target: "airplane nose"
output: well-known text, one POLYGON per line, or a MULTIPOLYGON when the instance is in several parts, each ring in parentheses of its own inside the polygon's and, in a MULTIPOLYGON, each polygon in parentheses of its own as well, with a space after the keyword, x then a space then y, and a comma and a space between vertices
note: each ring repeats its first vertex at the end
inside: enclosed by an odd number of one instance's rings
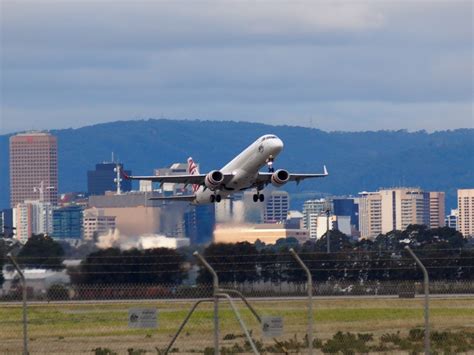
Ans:
POLYGON ((282 150, 284 145, 281 139, 278 138, 276 139, 271 140, 272 147, 271 147, 273 154, 277 154, 282 150))

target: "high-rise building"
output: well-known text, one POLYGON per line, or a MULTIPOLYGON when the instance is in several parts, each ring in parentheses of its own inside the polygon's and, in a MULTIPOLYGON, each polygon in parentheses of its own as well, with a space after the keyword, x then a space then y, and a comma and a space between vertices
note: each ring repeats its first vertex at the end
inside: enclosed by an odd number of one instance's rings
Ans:
POLYGON ((78 239, 82 238, 83 234, 83 207, 78 205, 72 205, 60 208, 53 211, 53 238, 58 239, 78 239))
POLYGON ((395 188, 393 189, 382 189, 377 192, 366 192, 360 193, 359 208, 359 225, 362 238, 373 238, 382 233, 387 233, 393 230, 405 230, 409 224, 418 224, 430 227, 440 226, 440 213, 444 214, 444 193, 440 192, 425 192, 418 188, 395 188))
POLYGON ((474 189, 458 189, 457 193, 458 201, 458 229, 465 237, 470 236, 474 236, 474 189))
POLYGON ((213 235, 216 219, 216 213, 214 207, 211 203, 210 205, 202 205, 190 206, 188 210, 184 215, 185 225, 185 234, 190 240, 191 244, 206 244, 212 242, 213 235))
POLYGON ((9 208, 1 211, 0 210, 1 222, 0 231, 0 235, 7 237, 9 237, 13 236, 15 231, 13 228, 13 209, 9 208))
POLYGON ((374 238, 378 235, 382 233, 382 199, 380 194, 376 192, 360 192, 359 207, 359 227, 361 238, 374 238))
POLYGON ((116 226, 116 216, 112 216, 106 215, 104 209, 92 208, 84 210, 83 217, 83 232, 85 240, 93 240, 94 238, 114 231, 116 226))
MULTIPOLYGON (((116 181, 117 173, 115 170, 118 164, 120 169, 124 169, 123 164, 119 163, 111 162, 104 162, 102 163, 96 164, 95 170, 88 171, 87 175, 88 193, 90 195, 103 195, 107 191, 117 191, 117 185, 116 181)), ((120 186, 121 191, 131 191, 132 187, 131 180, 121 179, 120 186)), ((131 175, 131 170, 124 170, 124 174, 131 175)))
POLYGON ((304 228, 308 230, 310 238, 316 239, 318 234, 317 232, 318 228, 318 217, 322 216, 326 216, 326 211, 328 210, 332 211, 333 209, 332 202, 328 199, 316 199, 314 200, 308 200, 304 202, 303 209, 303 222, 304 228))
POLYGON ((333 209, 333 213, 337 218, 337 229, 343 233, 356 239, 360 238, 359 225, 359 198, 350 196, 351 197, 335 197, 332 199, 333 209))
POLYGON ((16 238, 25 243, 33 234, 51 234, 53 230, 52 218, 53 216, 53 207, 51 203, 37 200, 35 201, 26 200, 25 202, 17 204, 17 205, 13 210, 13 226, 16 230, 16 238))
POLYGON ((429 228, 438 228, 444 226, 445 218, 445 192, 429 192, 429 228))
POLYGON ((445 226, 450 228, 458 230, 458 210, 456 209, 451 209, 451 210, 450 214, 446 216, 445 221, 445 226))
POLYGON ((395 230, 405 230, 408 225, 412 224, 416 224, 429 226, 429 193, 427 193, 418 188, 397 188, 393 189, 383 189, 378 191, 382 198, 382 233, 386 233, 395 230))
POLYGON ((22 203, 26 200, 39 200, 56 205, 57 203, 58 186, 57 167, 57 138, 48 133, 24 133, 10 137, 10 204, 13 209, 18 203, 22 203))
POLYGON ((288 214, 290 201, 288 192, 279 190, 275 190, 270 193, 266 195, 266 200, 264 212, 264 223, 278 223, 285 222, 288 214))

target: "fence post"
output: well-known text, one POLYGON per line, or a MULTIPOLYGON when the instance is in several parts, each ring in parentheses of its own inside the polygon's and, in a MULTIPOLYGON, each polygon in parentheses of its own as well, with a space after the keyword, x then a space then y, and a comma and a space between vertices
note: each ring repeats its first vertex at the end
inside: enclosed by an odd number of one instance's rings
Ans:
POLYGON ((430 354, 430 336, 429 313, 429 278, 427 270, 416 255, 414 253, 409 246, 405 246, 405 248, 410 254, 421 269, 422 269, 424 277, 424 313, 425 327, 424 342, 425 354, 428 355, 430 354))
POLYGON ((12 255, 8 253, 8 257, 19 274, 22 286, 22 297, 23 319, 23 355, 29 355, 28 346, 28 331, 27 326, 28 322, 27 309, 27 291, 26 280, 24 275, 20 267, 12 255))
POLYGON ((308 336, 309 354, 312 355, 313 349, 313 318, 312 295, 312 276, 310 271, 294 250, 293 248, 288 249, 299 264, 305 271, 307 276, 308 300, 308 336))
POLYGON ((192 254, 195 256, 201 261, 208 271, 212 274, 213 278, 213 286, 214 308, 214 351, 215 355, 219 355, 219 297, 219 284, 218 277, 215 271, 199 253, 196 251, 192 254))

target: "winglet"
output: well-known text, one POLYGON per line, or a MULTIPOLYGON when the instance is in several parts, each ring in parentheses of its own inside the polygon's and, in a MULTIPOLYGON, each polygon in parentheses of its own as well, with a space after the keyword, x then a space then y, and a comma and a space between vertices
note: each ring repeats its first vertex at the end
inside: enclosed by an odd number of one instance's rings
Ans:
POLYGON ((324 165, 323 170, 324 170, 324 174, 325 176, 329 175, 327 170, 326 165, 324 165))

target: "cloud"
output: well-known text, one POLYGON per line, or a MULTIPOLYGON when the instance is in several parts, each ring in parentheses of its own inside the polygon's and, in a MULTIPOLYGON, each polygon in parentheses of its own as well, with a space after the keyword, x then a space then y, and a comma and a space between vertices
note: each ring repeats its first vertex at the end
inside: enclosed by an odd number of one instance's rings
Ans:
POLYGON ((106 0, 82 2, 58 1, 2 1, 1 33, 2 55, 2 130, 6 132, 24 127, 42 128, 75 126, 105 120, 153 117, 243 119, 263 122, 273 120, 307 125, 307 117, 321 117, 333 113, 332 129, 351 129, 355 127, 387 127, 417 129, 421 121, 428 131, 446 126, 436 112, 456 117, 449 121, 464 127, 472 124, 472 100, 473 84, 472 23, 472 1, 456 1, 381 2, 375 1, 164 1, 118 2, 106 0), (394 121, 371 122, 369 118, 376 116, 376 109, 394 121), (431 112, 433 119, 416 121, 420 112, 431 112), (411 116, 414 121, 403 119, 411 116))

